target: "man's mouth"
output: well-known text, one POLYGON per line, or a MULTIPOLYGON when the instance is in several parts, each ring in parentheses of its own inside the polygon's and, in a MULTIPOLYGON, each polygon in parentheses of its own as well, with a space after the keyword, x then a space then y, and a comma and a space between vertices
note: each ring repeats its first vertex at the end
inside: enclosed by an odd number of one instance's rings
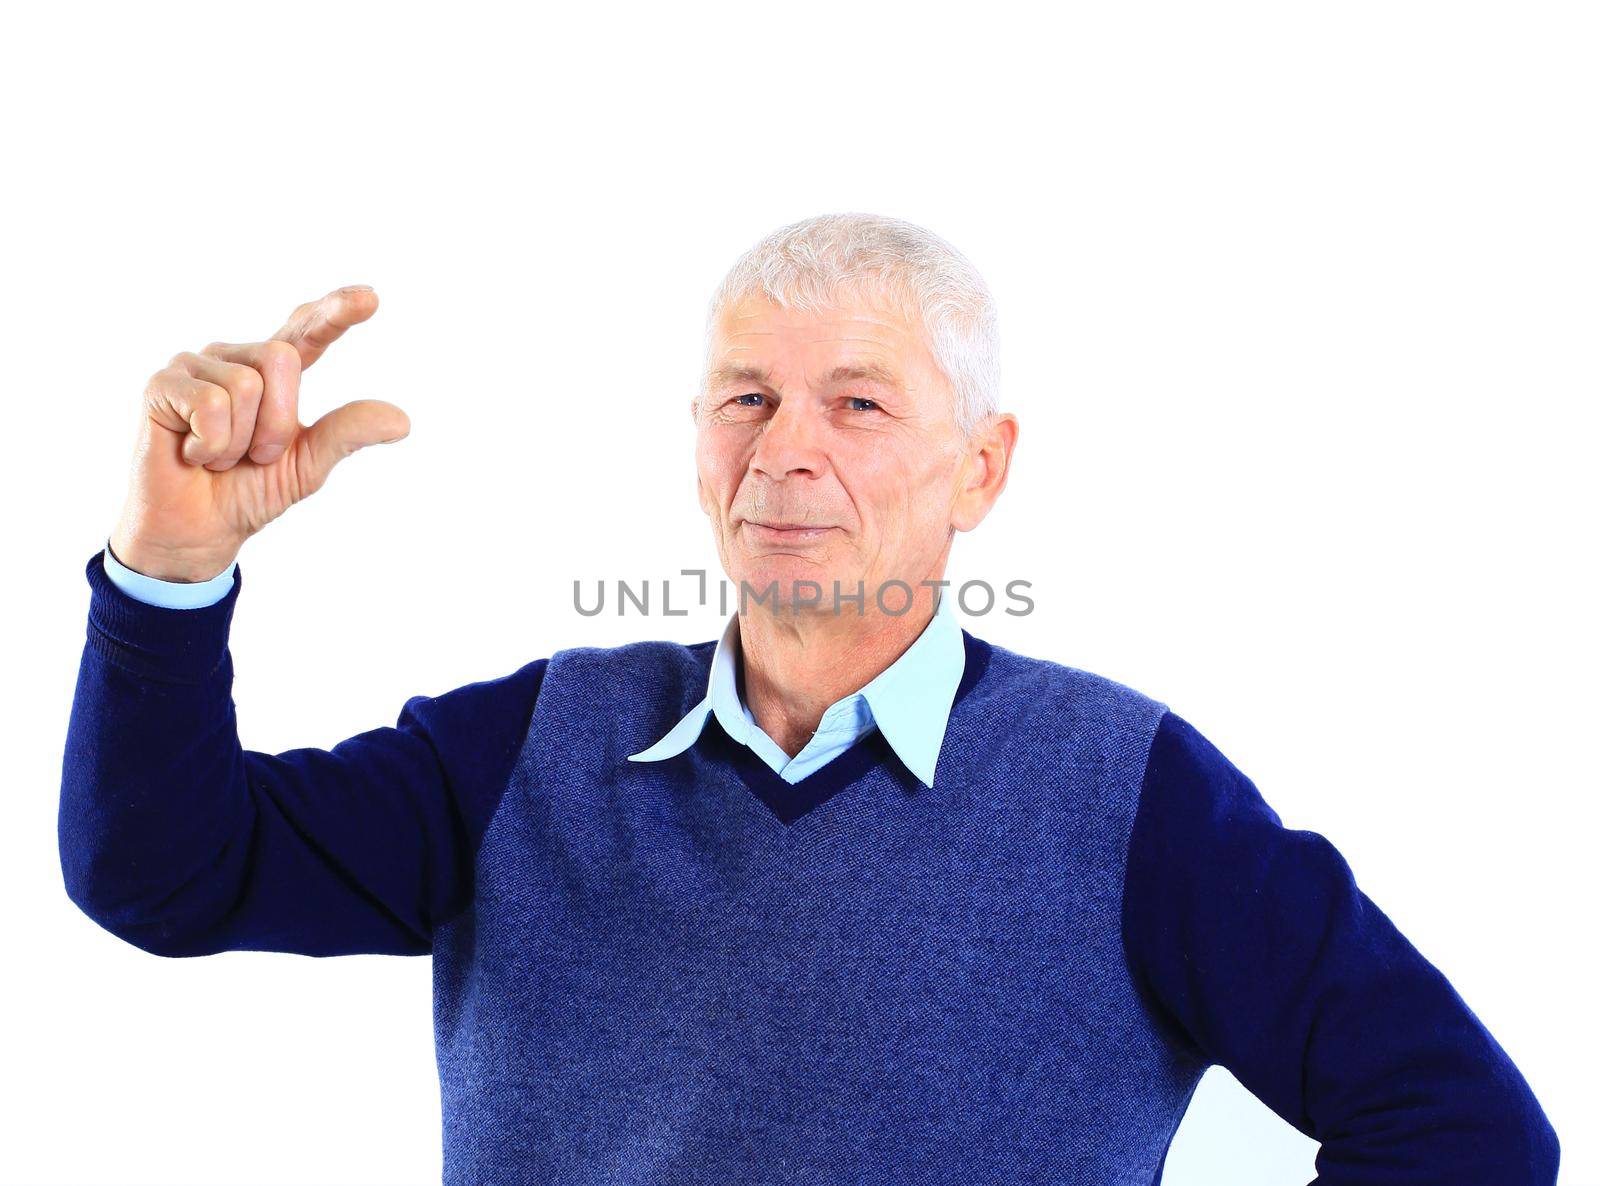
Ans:
POLYGON ((809 524, 774 522, 763 523, 752 520, 745 520, 745 526, 749 527, 758 538, 789 540, 794 541, 817 538, 834 529, 829 526, 820 526, 809 524))

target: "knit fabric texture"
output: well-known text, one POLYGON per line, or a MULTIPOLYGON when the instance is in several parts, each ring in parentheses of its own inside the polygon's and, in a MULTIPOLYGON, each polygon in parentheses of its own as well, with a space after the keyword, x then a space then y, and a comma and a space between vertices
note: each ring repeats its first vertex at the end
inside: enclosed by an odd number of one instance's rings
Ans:
POLYGON ((877 728, 792 784, 710 717, 692 744, 656 762, 630 762, 705 696, 715 642, 565 649, 496 678, 406 700, 396 722, 320 747, 265 753, 240 744, 228 634, 245 573, 216 602, 185 609, 145 603, 117 584, 98 552, 85 568, 92 594, 63 759, 58 835, 66 895, 107 932, 163 958, 236 952, 432 955, 445 1183, 789 1184, 1157 1183, 1178 1122, 1204 1069, 1221 1064, 1288 1124, 1319 1141, 1317 1186, 1551 1186, 1560 1145, 1528 1082, 1446 978, 1360 889, 1347 861, 1324 835, 1285 826, 1252 782, 1192 725, 1156 700, 1106 678, 997 646, 961 630, 962 666, 931 785, 918 779, 877 728))
POLYGON ((550 658, 527 739, 479 852, 473 906, 434 933, 435 1010, 448 1182, 1152 1182, 1205 1062, 1165 1040, 1129 978, 1119 930, 1124 863, 1147 754, 1164 705, 1107 679, 995 647, 963 631, 968 666, 949 719, 935 787, 922 787, 874 735, 834 762, 823 799, 802 782, 791 790, 710 721, 700 743, 665 763, 627 762, 704 696, 713 645, 642 644, 560 651, 550 658))

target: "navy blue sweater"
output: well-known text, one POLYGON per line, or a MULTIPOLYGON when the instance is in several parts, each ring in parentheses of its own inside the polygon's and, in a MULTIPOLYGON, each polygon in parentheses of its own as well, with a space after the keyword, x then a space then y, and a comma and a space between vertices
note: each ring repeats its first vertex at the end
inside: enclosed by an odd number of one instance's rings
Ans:
MULTIPOLYGON (((67 895, 117 937, 161 956, 193 956, 243 948, 321 956, 355 953, 430 954, 449 930, 452 952, 487 885, 477 865, 485 835, 524 756, 550 659, 536 659, 501 677, 406 701, 394 727, 375 728, 333 746, 269 754, 241 748, 234 711, 228 631, 244 572, 218 604, 187 611, 146 605, 114 586, 97 551, 85 569, 91 589, 88 626, 64 754, 58 839, 67 895)), ((1171 1057, 1186 1066, 1223 1065, 1282 1119, 1322 1143, 1316 1163, 1323 1186, 1413 1183, 1553 1184, 1559 1142, 1523 1075, 1446 980, 1356 885, 1346 861, 1321 834, 1285 828, 1248 779, 1182 717, 1160 705, 1137 778, 1115 913, 1127 978, 1171 1057)), ((711 723, 692 761, 722 761, 787 829, 874 769, 893 762, 880 736, 870 736, 795 787, 786 784, 711 723)), ((964 632, 969 658, 958 701, 982 687, 998 653, 1017 671, 1021 660, 964 632)), ((635 749, 685 706, 671 702, 631 740, 635 749)), ((452 1058, 450 1085, 482 1086, 452 1058)), ((458 1146, 461 1181, 481 1154, 458 1146)), ((709 664, 709 643, 672 652, 709 664)))

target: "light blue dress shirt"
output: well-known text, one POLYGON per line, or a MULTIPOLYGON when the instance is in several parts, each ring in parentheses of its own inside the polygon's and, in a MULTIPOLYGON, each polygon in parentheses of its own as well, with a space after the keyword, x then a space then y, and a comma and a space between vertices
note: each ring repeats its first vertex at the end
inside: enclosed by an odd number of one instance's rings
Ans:
POLYGON ((830 705, 815 733, 792 759, 762 730, 738 694, 736 662, 740 659, 737 613, 730 618, 713 655, 706 696, 654 745, 628 757, 633 761, 658 761, 683 752, 697 739, 712 713, 731 738, 754 750, 782 779, 793 784, 840 755, 876 726, 897 755, 925 786, 931 786, 951 707, 965 668, 965 646, 950 596, 941 596, 928 626, 895 662, 856 692, 830 705))
MULTIPOLYGON (((747 746, 784 780, 793 784, 837 758, 876 726, 897 755, 925 786, 931 786, 951 707, 965 667, 965 647, 950 597, 941 596, 928 626, 895 662, 856 692, 832 704, 824 713, 817 730, 798 754, 791 758, 762 730, 738 694, 736 663, 740 661, 737 613, 731 616, 715 649, 706 696, 655 744, 629 758, 639 762, 663 760, 685 751, 698 737, 712 713, 731 738, 747 746)), ((137 573, 114 559, 108 540, 102 565, 112 582, 137 600, 171 609, 194 609, 218 602, 232 587, 236 562, 212 580, 195 583, 169 582, 137 573)))
POLYGON ((232 587, 237 560, 216 577, 204 582, 190 583, 165 581, 147 576, 126 567, 113 556, 108 537, 104 551, 103 568, 111 581, 137 600, 166 608, 183 609, 203 608, 222 599, 232 587))

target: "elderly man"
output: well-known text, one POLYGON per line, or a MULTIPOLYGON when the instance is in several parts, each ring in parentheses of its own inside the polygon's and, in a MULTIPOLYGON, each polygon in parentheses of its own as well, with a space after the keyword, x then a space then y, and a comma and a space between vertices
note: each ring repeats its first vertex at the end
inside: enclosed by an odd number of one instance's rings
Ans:
POLYGON ((406 701, 395 727, 277 755, 241 749, 231 699, 230 621, 242 587, 239 547, 360 447, 405 436, 409 422, 392 404, 357 400, 303 427, 296 416, 299 373, 378 304, 360 285, 302 306, 272 339, 179 354, 151 381, 128 504, 105 548, 88 560, 89 624, 66 746, 59 835, 67 893, 99 925, 143 950, 171 957, 244 949, 312 954, 431 953, 448 1183, 1153 1183, 1201 1073, 1222 1064, 1287 1122, 1319 1141, 1319 1183, 1553 1183, 1558 1141, 1525 1079, 1445 979, 1358 888, 1338 851, 1318 833, 1286 829, 1244 774, 1167 705, 1107 678, 994 645, 962 628, 941 589, 953 535, 978 526, 1004 488, 1019 425, 998 410, 994 304, 970 263, 936 235, 893 218, 833 214, 779 229, 738 260, 711 303, 705 381, 694 402, 699 499, 741 601, 718 640, 563 649, 500 678, 406 701))

